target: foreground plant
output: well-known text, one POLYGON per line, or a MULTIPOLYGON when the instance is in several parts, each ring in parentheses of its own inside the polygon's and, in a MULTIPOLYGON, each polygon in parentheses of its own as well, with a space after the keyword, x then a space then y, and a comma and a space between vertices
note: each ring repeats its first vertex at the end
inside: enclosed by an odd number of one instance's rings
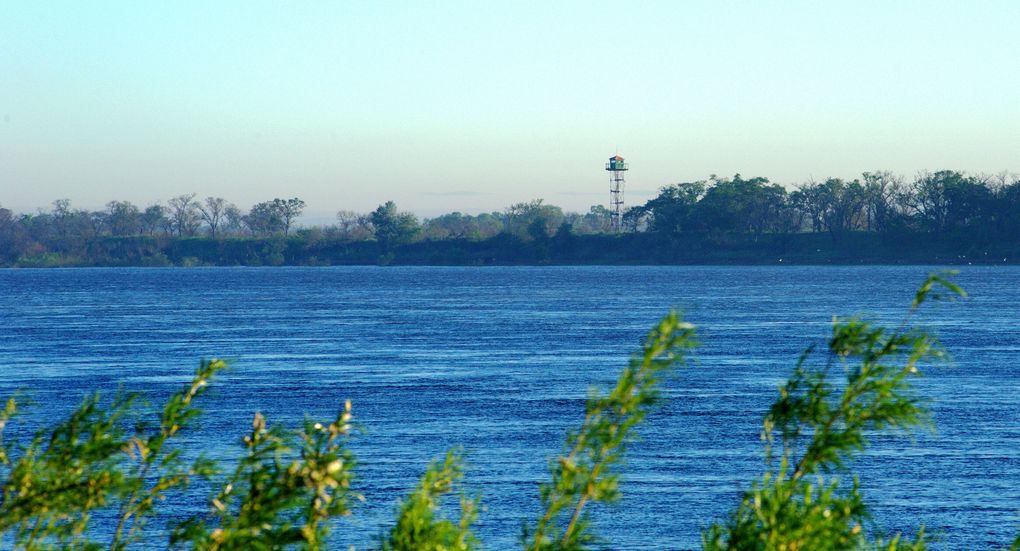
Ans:
MULTIPOLYGON (((26 549, 58 547, 121 549, 137 540, 146 520, 155 513, 155 505, 170 492, 186 489, 194 478, 212 475, 212 464, 201 457, 190 463, 181 460, 181 449, 167 446, 174 437, 190 426, 199 413, 193 402, 203 393, 216 373, 225 367, 224 361, 203 361, 189 385, 171 396, 158 418, 158 425, 151 429, 136 411, 137 395, 119 393, 108 403, 104 403, 98 393, 90 394, 64 421, 52 429, 39 431, 26 446, 5 447, 0 439, 0 467, 8 472, 0 487, 0 545, 5 534, 13 532, 13 546, 26 549), (96 512, 111 514, 111 508, 117 519, 116 529, 107 541, 100 543, 90 531, 90 521, 96 512), (126 427, 131 420, 135 421, 133 430, 126 427)), ((5 426, 17 413, 19 403, 12 397, 0 415, 0 437, 5 426)))
POLYGON ((870 541, 864 528, 869 515, 856 479, 844 469, 855 454, 865 449, 869 432, 895 430, 908 432, 929 420, 929 411, 913 390, 911 380, 920 376, 919 364, 923 361, 941 361, 945 356, 933 335, 909 326, 911 318, 927 299, 966 295, 962 289, 941 275, 931 275, 921 286, 900 326, 892 330, 855 318, 834 320, 825 361, 821 366, 811 366, 812 348, 805 352, 764 419, 762 432, 767 470, 752 486, 728 521, 711 526, 703 535, 704 549, 816 550, 873 548, 890 549, 925 549, 924 528, 918 530, 915 541, 905 541, 899 534, 888 541, 870 541), (844 382, 834 383, 833 367, 843 368, 844 382))
MULTIPOLYGON (((568 434, 564 453, 550 463, 551 481, 540 486, 541 500, 545 509, 532 530, 526 527, 521 539, 527 550, 578 549, 596 540, 584 509, 591 503, 612 503, 620 498, 618 466, 628 443, 633 440, 635 427, 642 422, 658 398, 658 386, 663 376, 683 361, 686 354, 694 345, 694 326, 681 320, 677 313, 669 313, 648 335, 639 354, 630 360, 614 387, 604 395, 593 389, 589 392, 584 419, 578 431, 568 434)), ((401 504, 397 524, 383 543, 383 549, 403 550, 466 550, 476 548, 479 543, 470 531, 470 525, 477 517, 479 499, 461 495, 461 517, 458 523, 435 518, 439 496, 450 492, 462 475, 461 458, 458 452, 450 451, 443 462, 431 464, 414 493, 401 504)))
POLYGON ((293 432, 277 427, 267 427, 265 418, 259 413, 255 415, 251 433, 243 439, 247 452, 210 502, 210 511, 206 516, 186 521, 175 529, 171 538, 171 545, 190 545, 198 549, 220 550, 243 549, 275 549, 297 544, 310 550, 322 548, 329 531, 328 519, 351 514, 351 501, 361 498, 350 489, 355 457, 344 446, 352 428, 351 402, 347 401, 335 420, 327 425, 306 420, 302 430, 293 432))
POLYGON ((469 527, 477 518, 480 499, 462 494, 460 498, 460 518, 456 523, 441 517, 438 513, 442 496, 451 493, 463 476, 463 459, 459 450, 450 450, 442 462, 435 461, 430 464, 415 490, 404 500, 399 508, 397 522, 386 538, 381 541, 381 548, 386 551, 439 550, 466 550, 478 548, 479 543, 469 527))
POLYGON ((525 548, 530 551, 579 549, 595 541, 585 509, 588 503, 612 503, 620 498, 618 465, 637 425, 643 421, 658 397, 658 385, 663 375, 683 361, 685 355, 694 345, 694 326, 681 320, 676 313, 671 313, 662 320, 646 339, 640 355, 633 358, 620 376, 614 388, 605 396, 592 389, 586 404, 585 417, 578 432, 568 434, 565 452, 551 463, 551 481, 540 486, 541 501, 546 509, 532 530, 526 529, 522 537, 525 548))

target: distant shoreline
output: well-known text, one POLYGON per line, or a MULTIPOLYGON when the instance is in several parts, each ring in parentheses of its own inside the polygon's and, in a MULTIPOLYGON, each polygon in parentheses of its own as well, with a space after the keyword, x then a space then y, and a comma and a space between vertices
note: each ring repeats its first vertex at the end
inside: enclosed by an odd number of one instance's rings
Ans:
POLYGON ((7 268, 122 267, 404 265, 433 266, 709 265, 999 265, 1020 264, 1020 241, 979 243, 961 236, 937 236, 926 233, 879 234, 866 232, 849 232, 839 235, 824 233, 768 234, 681 234, 629 233, 617 235, 558 235, 539 240, 523 240, 505 233, 486 240, 453 239, 423 241, 388 247, 375 240, 355 241, 316 239, 293 235, 258 238, 227 238, 144 236, 96 238, 87 245, 88 256, 76 256, 50 251, 21 257, 0 266, 7 268))

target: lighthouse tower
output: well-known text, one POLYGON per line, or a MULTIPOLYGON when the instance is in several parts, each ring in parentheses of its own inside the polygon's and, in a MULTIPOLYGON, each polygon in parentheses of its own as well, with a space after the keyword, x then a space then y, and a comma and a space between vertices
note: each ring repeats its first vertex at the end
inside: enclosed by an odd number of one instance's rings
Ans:
POLYGON ((611 224, 611 231, 618 233, 622 228, 622 219, 624 199, 624 195, 625 173, 629 168, 623 157, 617 154, 609 159, 605 169, 610 173, 610 202, 611 224))

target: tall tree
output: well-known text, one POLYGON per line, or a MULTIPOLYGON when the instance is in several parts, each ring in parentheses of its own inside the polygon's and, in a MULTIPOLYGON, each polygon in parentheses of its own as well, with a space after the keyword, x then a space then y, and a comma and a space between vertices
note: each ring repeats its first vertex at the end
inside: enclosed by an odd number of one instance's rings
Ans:
POLYGON ((169 213, 169 217, 172 223, 172 230, 179 236, 191 236, 196 233, 201 224, 201 216, 198 210, 198 204, 194 199, 196 195, 195 192, 174 197, 168 201, 169 213))
POLYGON ((388 248, 393 246, 410 242, 422 231, 417 218, 413 213, 405 212, 399 212, 396 205, 393 201, 388 201, 383 205, 381 205, 369 215, 375 230, 376 237, 383 246, 388 248))
POLYGON ((225 217, 227 209, 232 205, 223 198, 209 196, 202 202, 196 204, 197 210, 207 227, 210 237, 216 237, 225 217))
POLYGON ((902 221, 902 211, 899 207, 898 196, 902 195, 904 188, 902 178, 887 171, 863 172, 867 218, 866 229, 879 232, 886 231, 902 221))
POLYGON ((252 235, 263 235, 275 233, 283 230, 283 223, 279 216, 278 209, 274 206, 272 202, 260 202, 252 206, 248 214, 243 217, 244 224, 248 228, 252 235))
POLYGON ((52 202, 53 208, 51 212, 54 227, 57 237, 63 240, 69 237, 70 227, 73 217, 73 213, 70 207, 70 200, 65 198, 56 200, 52 202))
POLYGON ((224 209, 222 222, 221 233, 228 234, 235 234, 240 233, 244 225, 244 218, 243 214, 238 207, 231 203, 224 209))
POLYGON ((809 182, 799 186, 797 190, 790 194, 790 205, 801 214, 802 218, 807 218, 812 232, 820 232, 824 230, 825 226, 824 214, 826 209, 826 204, 822 196, 823 195, 819 185, 815 182, 809 182))
POLYGON ((302 200, 295 198, 286 200, 275 198, 271 201, 258 203, 252 207, 248 215, 243 220, 253 234, 270 234, 280 232, 288 234, 293 222, 303 211, 305 204, 302 200))
POLYGON ((564 221, 564 214, 560 207, 544 204, 542 199, 537 199, 529 202, 516 203, 507 208, 505 212, 505 231, 522 239, 533 239, 542 235, 548 236, 553 234, 564 221))
POLYGON ((634 208, 632 215, 628 210, 628 216, 632 217, 649 216, 649 230, 666 233, 676 233, 691 229, 693 213, 698 202, 705 194, 706 186, 706 181, 684 182, 661 188, 658 196, 648 201, 642 206, 634 208))
POLYGON ((590 207, 589 212, 584 214, 577 222, 572 224, 577 233, 606 233, 612 230, 611 217, 611 211, 603 205, 594 205, 590 207))
POLYGON ((767 231, 776 231, 778 216, 787 206, 787 195, 785 189, 778 185, 771 184, 767 178, 759 177, 744 179, 737 173, 732 179, 711 177, 712 184, 697 205, 695 217, 699 226, 709 230, 763 233, 767 231))
POLYGON ((166 232, 170 226, 166 213, 166 208, 157 203, 147 207, 140 215, 139 219, 141 232, 145 234, 152 235, 158 232, 166 232))
POLYGON ((0 264, 13 261, 18 255, 18 249, 16 235, 18 231, 18 226, 13 212, 9 209, 4 208, 0 204, 0 264))
POLYGON ((820 187, 820 193, 825 207, 823 214, 825 225, 831 233, 843 233, 861 229, 865 221, 866 215, 865 208, 867 199, 864 188, 858 180, 847 182, 837 178, 829 178, 820 187))
POLYGON ((292 198, 287 200, 277 199, 273 199, 273 204, 276 209, 283 224, 284 233, 288 234, 294 221, 301 215, 306 205, 304 201, 298 198, 292 198))
POLYGON ((133 204, 127 201, 110 201, 106 206, 106 221, 111 234, 115 236, 137 235, 141 230, 140 210, 133 204))

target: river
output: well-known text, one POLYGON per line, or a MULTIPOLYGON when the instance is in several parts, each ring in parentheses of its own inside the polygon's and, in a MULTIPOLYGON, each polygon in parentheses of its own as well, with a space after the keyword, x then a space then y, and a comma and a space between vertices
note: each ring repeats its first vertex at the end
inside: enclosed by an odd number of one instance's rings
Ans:
MULTIPOLYGON (((534 519, 539 508, 537 482, 547 478, 547 460, 560 450, 565 430, 579 423, 588 386, 610 383, 654 322, 674 306, 699 327, 701 344, 687 367, 667 381, 663 404, 640 429, 641 437, 628 451, 619 506, 592 508, 595 529, 611 549, 698 548, 701 529, 730 511, 762 466, 759 430, 763 414, 804 347, 823 343, 833 315, 860 313, 886 323, 897 323, 930 267, 391 267, 0 270, 0 397, 22 389, 35 405, 7 431, 16 436, 67 413, 87 390, 144 390, 155 403, 188 380, 200 357, 230 358, 233 365, 204 400, 206 415, 186 442, 221 459, 236 452, 256 410, 276 422, 296 427, 306 414, 325 420, 349 397, 363 431, 350 443, 359 460, 356 488, 367 498, 335 531, 333 542, 369 547, 427 463, 453 445, 462 445, 467 453, 466 489, 481 494, 485 508, 476 529, 489 549, 514 547, 523 521, 534 519)), ((854 463, 878 530, 911 532, 922 523, 939 548, 982 548, 1009 543, 1020 523, 1020 267, 964 267, 956 279, 972 295, 965 301, 932 304, 919 321, 939 334, 954 359, 952 366, 928 368, 917 389, 932 401, 935 430, 910 437, 877 435, 870 450, 854 463)), ((206 490, 197 486, 189 503, 204 505, 206 490)), ((174 516, 188 512, 172 504, 174 516)))

